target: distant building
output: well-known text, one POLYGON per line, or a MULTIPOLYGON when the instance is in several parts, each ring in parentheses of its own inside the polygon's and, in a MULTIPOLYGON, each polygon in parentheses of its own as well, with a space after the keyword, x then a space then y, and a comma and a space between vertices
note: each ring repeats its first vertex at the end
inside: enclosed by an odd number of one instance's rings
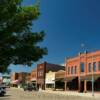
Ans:
POLYGON ((30 73, 23 72, 19 72, 21 73, 18 73, 18 79, 20 83, 24 84, 25 83, 29 83, 30 81, 30 73))
POLYGON ((15 87, 18 87, 19 82, 18 77, 18 73, 14 72, 12 73, 11 74, 11 85, 15 87))
POLYGON ((100 91, 100 51, 95 51, 97 52, 93 52, 87 53, 88 52, 82 53, 81 52, 78 56, 71 58, 67 59, 65 63, 66 63, 66 84, 65 88, 68 90, 75 90, 80 92, 84 92, 91 91, 92 89, 92 77, 93 75, 94 86, 94 90, 96 91, 100 91))
POLYGON ((60 65, 53 64, 45 62, 44 63, 38 64, 37 67, 37 87, 43 89, 45 89, 45 83, 47 84, 46 80, 45 82, 46 76, 46 72, 47 73, 50 71, 55 72, 62 69, 65 69, 65 67, 60 65))
POLYGON ((21 72, 17 73, 15 72, 11 74, 11 84, 14 86, 22 85, 23 84, 31 82, 30 81, 30 73, 25 72, 21 72))
POLYGON ((37 73, 36 69, 33 69, 30 75, 30 80, 34 87, 35 85, 36 87, 37 77, 37 73))
POLYGON ((45 89, 53 89, 51 90, 55 89, 55 72, 49 71, 50 72, 46 73, 45 82, 45 89))

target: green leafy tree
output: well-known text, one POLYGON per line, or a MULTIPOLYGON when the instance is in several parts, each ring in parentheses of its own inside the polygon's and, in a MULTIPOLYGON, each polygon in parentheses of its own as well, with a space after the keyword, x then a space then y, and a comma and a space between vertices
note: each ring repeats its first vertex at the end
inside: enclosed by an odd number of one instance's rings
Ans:
POLYGON ((27 6, 23 6, 22 4, 23 0, 0 0, 0 72, 4 72, 8 70, 7 69, 9 64, 19 64, 30 65, 35 62, 42 58, 43 56, 47 54, 47 49, 44 47, 39 46, 39 43, 43 41, 45 36, 43 31, 39 32, 33 32, 32 29, 33 22, 38 19, 39 15, 40 15, 39 4, 37 3, 33 5, 27 6))

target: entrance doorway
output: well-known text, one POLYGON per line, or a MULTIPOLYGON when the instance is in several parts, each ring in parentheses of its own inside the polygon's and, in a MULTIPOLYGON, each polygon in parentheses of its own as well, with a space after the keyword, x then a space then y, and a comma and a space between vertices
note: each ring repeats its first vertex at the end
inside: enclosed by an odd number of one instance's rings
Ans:
POLYGON ((81 83, 80 92, 84 92, 84 81, 81 81, 81 83))

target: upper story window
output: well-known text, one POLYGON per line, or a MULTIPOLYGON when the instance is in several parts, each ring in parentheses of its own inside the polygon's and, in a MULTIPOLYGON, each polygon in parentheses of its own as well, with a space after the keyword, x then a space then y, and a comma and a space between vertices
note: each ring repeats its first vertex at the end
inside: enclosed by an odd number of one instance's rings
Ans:
POLYGON ((77 66, 75 66, 75 74, 77 74, 77 66))
POLYGON ((96 72, 96 62, 93 62, 93 71, 96 72))
POLYGON ((73 65, 71 68, 71 74, 74 74, 75 72, 73 65))
POLYGON ((41 70, 43 68, 41 64, 39 67, 41 70))
POLYGON ((90 62, 88 65, 88 72, 91 72, 92 71, 92 67, 90 62))
POLYGON ((73 74, 73 65, 71 68, 71 74, 73 74))
POLYGON ((38 76, 43 76, 43 71, 39 71, 38 74, 38 76))
POLYGON ((100 72, 100 60, 98 63, 98 69, 100 72))
POLYGON ((80 71, 83 72, 84 72, 85 68, 85 66, 84 62, 81 62, 80 65, 80 71))
POLYGON ((70 67, 68 67, 68 74, 70 74, 70 67))
POLYGON ((71 66, 71 75, 73 72, 73 70, 71 66))
POLYGON ((43 76, 43 72, 41 70, 40 75, 41 76, 43 76))

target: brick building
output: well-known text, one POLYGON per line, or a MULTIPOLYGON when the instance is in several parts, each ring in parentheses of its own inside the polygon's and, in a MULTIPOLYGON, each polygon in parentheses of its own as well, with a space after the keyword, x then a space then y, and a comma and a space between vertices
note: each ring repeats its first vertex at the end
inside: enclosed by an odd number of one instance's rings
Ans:
POLYGON ((21 73, 18 73, 18 79, 20 83, 29 83, 30 81, 30 73, 23 72, 19 72, 21 73))
POLYGON ((30 80, 34 87, 35 85, 36 87, 37 77, 37 73, 36 69, 33 69, 30 76, 30 80))
POLYGON ((65 81, 66 85, 65 84, 65 89, 72 90, 76 90, 80 92, 84 92, 91 91, 92 89, 92 77, 93 75, 94 83, 94 90, 96 91, 100 91, 100 51, 97 51, 88 53, 87 52, 83 53, 79 53, 79 55, 75 57, 67 59, 66 58, 65 65, 66 73, 65 77, 66 77, 65 81))
POLYGON ((22 84, 30 82, 30 73, 22 72, 20 72, 18 73, 15 72, 11 74, 11 82, 12 86, 16 86, 16 87, 20 84, 22 84))
POLYGON ((12 73, 11 74, 11 84, 12 86, 16 86, 17 87, 19 82, 18 81, 18 73, 14 72, 12 73))
POLYGON ((64 68, 66 67, 58 65, 45 62, 44 63, 38 64, 37 67, 37 88, 45 89, 45 83, 46 73, 48 73, 50 71, 55 72, 62 69, 66 69, 64 68))

